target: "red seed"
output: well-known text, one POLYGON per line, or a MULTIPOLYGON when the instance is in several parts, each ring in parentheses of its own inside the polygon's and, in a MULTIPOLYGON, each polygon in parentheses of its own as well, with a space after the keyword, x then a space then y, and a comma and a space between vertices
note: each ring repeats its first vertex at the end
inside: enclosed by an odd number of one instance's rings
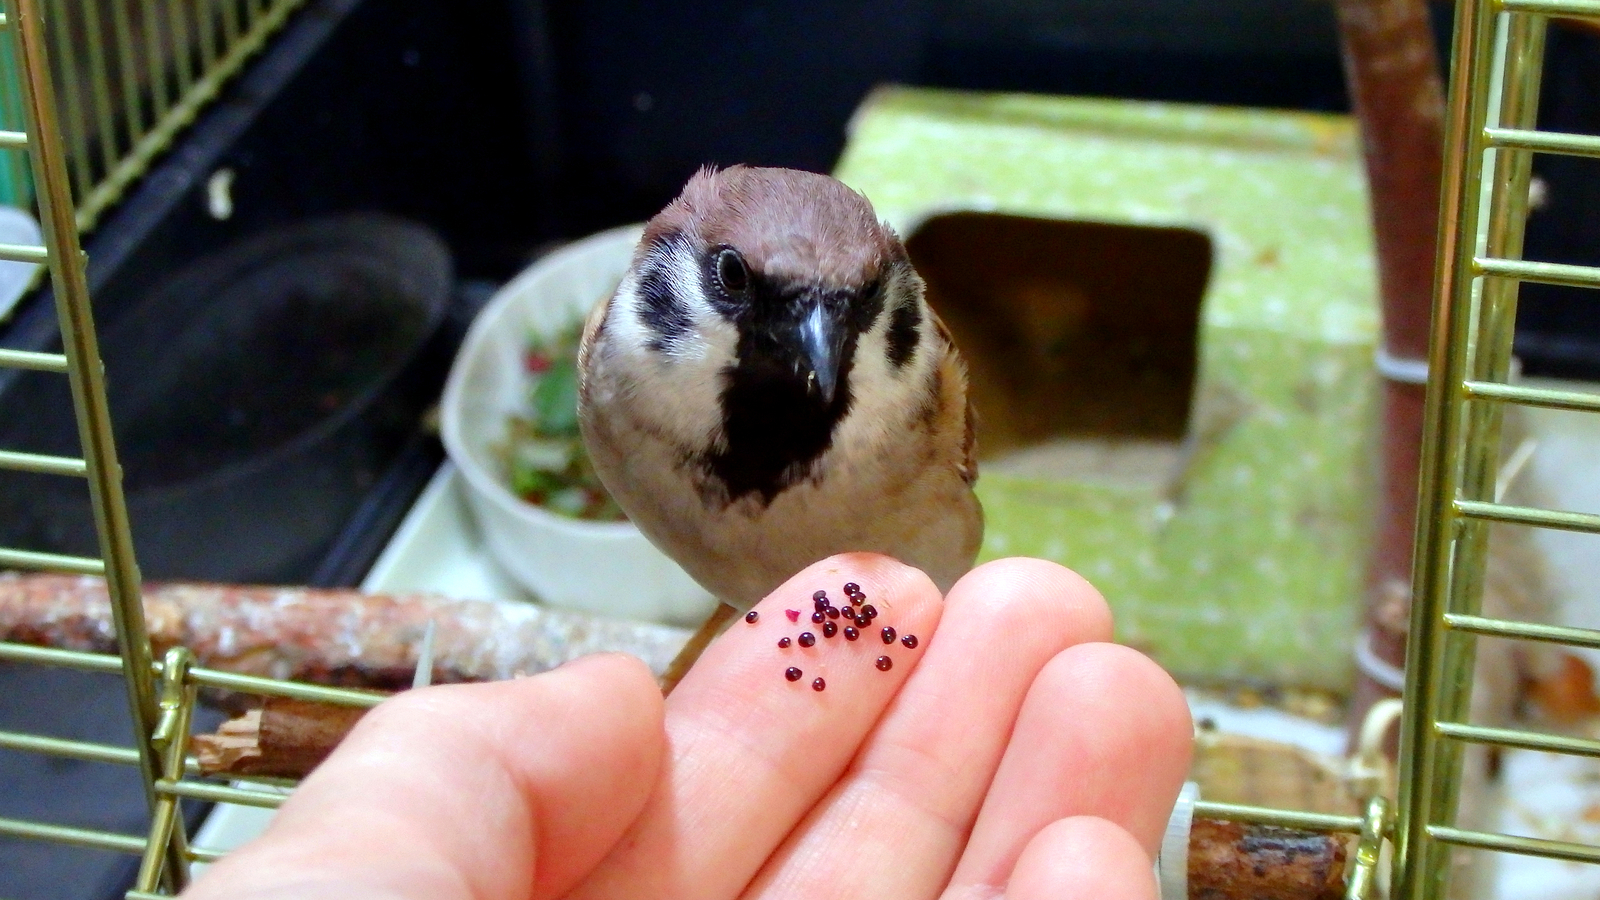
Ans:
POLYGON ((882 671, 887 671, 891 669, 893 664, 892 659, 887 656, 879 656, 876 661, 876 667, 882 671))
POLYGON ((878 614, 878 612, 874 606, 870 604, 865 604, 860 608, 859 612, 870 620, 876 618, 878 614))
POLYGON ((896 638, 896 630, 891 626, 885 626, 881 631, 881 635, 883 643, 888 644, 892 644, 896 638))
POLYGON ((799 680, 803 675, 802 670, 796 667, 788 667, 785 672, 785 676, 788 681, 793 682, 799 680))
POLYGON ((825 590, 818 590, 813 594, 812 599, 819 602, 824 601, 828 598, 825 590))
POLYGON ((779 639, 777 646, 781 649, 787 649, 791 644, 791 640, 787 635, 779 639))
POLYGON ((858 639, 859 635, 859 631, 854 626, 846 626, 843 631, 845 638, 849 641, 854 641, 858 639))
POLYGON ((759 618, 759 614, 756 610, 751 610, 744 617, 747 623, 755 624, 759 618))
POLYGON ((801 647, 812 647, 815 643, 815 636, 810 632, 802 632, 798 637, 798 642, 801 647))
POLYGON ((859 585, 853 582, 844 584, 843 589, 846 595, 854 595, 860 592, 860 588, 859 585))
POLYGON ((839 627, 832 621, 827 621, 823 623, 823 634, 825 638, 830 638, 836 635, 839 627))
POLYGON ((906 634, 901 638, 901 642, 907 649, 915 649, 918 645, 918 640, 916 636, 911 634, 906 634))
POLYGON ((855 619, 856 615, 855 608, 849 605, 846 605, 839 610, 847 618, 855 619))
POLYGON ((797 622, 801 611, 797 610, 785 609, 785 613, 789 621, 793 622, 797 622))
POLYGON ((820 624, 825 621, 826 617, 820 610, 812 614, 810 618, 813 623, 820 624))
POLYGON ((814 679, 811 686, 813 690, 819 692, 824 690, 826 686, 826 682, 823 678, 819 677, 814 679))

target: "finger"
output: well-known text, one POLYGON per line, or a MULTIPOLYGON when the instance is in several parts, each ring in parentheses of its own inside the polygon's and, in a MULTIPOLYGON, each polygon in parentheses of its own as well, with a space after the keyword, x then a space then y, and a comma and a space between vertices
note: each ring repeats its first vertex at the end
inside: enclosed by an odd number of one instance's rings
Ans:
POLYGON ((1139 842, 1125 830, 1106 820, 1087 815, 1059 820, 1047 826, 1028 843, 1017 863, 1004 894, 1006 900, 1156 900, 1158 891, 1151 864, 1139 842))
POLYGON ((1193 726, 1181 691, 1167 674, 1142 654, 1117 644, 1083 644, 1062 652, 1043 669, 1028 695, 1009 745, 952 882, 952 896, 991 896, 1005 884, 1027 842, 1048 823, 1062 818, 1087 815, 1105 819, 1130 832, 1152 861, 1189 765, 1193 726))
POLYGON ((793 834, 752 886, 749 895, 784 896, 932 897, 938 895, 956 861, 1001 758, 1024 698, 1039 671, 1063 646, 1109 639, 1112 621, 1102 598, 1087 582, 1063 567, 1038 560, 1016 559, 988 563, 965 576, 949 593, 942 618, 921 662, 841 783, 793 834), (849 862, 849 879, 839 879, 840 860, 849 862))
POLYGON ((590 656, 538 676, 488 684, 443 686, 407 693, 374 709, 292 795, 262 837, 229 855, 198 880, 186 897, 534 897, 559 897, 604 855, 644 806, 665 754, 661 696, 646 666, 629 656, 590 656))
POLYGON ((667 700, 668 767, 646 809, 628 836, 576 893, 576 897, 736 897, 788 832, 837 780, 906 677, 914 673, 921 653, 897 646, 888 672, 874 666, 888 648, 870 632, 850 642, 841 634, 825 639, 810 620, 813 592, 822 588, 841 606, 843 583, 856 581, 879 612, 876 624, 927 637, 939 620, 942 603, 937 589, 922 572, 882 556, 850 553, 810 566, 756 606, 757 623, 736 622, 706 653, 667 700), (816 646, 778 649, 779 637, 794 639, 802 632, 816 634, 816 646), (803 670, 801 679, 791 682, 783 674, 790 665, 803 670), (814 691, 810 685, 817 676, 825 679, 825 691, 814 691), (802 614, 795 624, 787 620, 786 609, 802 614))

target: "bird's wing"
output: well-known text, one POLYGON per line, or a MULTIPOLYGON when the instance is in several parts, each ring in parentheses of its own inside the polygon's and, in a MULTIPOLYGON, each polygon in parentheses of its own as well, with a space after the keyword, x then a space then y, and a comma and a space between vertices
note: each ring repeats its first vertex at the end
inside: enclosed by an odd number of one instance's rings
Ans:
POLYGON ((939 365, 939 375, 946 385, 959 385, 959 390, 943 392, 951 401, 940 412, 942 418, 952 419, 959 415, 962 438, 962 455, 957 464, 958 473, 968 485, 975 484, 978 474, 976 431, 976 413, 968 394, 968 380, 966 368, 948 328, 930 306, 928 312, 936 331, 945 346, 939 365), (961 406, 955 409, 955 403, 961 406))
POLYGON ((577 365, 579 381, 579 396, 584 397, 584 386, 589 370, 589 357, 603 330, 603 325, 614 294, 604 296, 595 305, 586 319, 578 350, 577 365))

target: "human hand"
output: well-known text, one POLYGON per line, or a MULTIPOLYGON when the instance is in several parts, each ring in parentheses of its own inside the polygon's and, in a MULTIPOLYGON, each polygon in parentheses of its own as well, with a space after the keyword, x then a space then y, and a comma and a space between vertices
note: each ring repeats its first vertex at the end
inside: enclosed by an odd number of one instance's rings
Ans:
POLYGON ((851 554, 815 563, 758 605, 758 623, 735 622, 664 702, 641 662, 615 654, 589 657, 537 676, 498 683, 434 687, 402 695, 375 708, 281 809, 264 835, 221 860, 184 895, 190 898, 482 898, 920 898, 1156 898, 1151 862, 1189 762, 1191 726, 1182 694, 1167 675, 1140 653, 1110 643, 1111 617, 1099 593, 1067 569, 1037 560, 1011 559, 979 566, 943 599, 922 573, 880 556, 851 554), (785 608, 810 616, 812 591, 825 588, 838 605, 846 581, 859 582, 885 623, 921 638, 918 649, 884 645, 875 633, 779 650, 777 639, 816 627, 787 621, 785 608), (790 664, 806 671, 796 683, 782 675, 790 664), (880 654, 895 660, 888 672, 873 665, 880 654))

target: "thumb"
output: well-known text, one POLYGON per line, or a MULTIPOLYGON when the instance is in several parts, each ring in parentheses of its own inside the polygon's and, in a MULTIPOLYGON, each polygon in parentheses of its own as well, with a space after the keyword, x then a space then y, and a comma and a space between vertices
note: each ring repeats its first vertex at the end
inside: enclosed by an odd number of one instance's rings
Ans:
POLYGON ((440 686, 403 694, 374 708, 280 810, 266 833, 223 859, 184 893, 187 898, 293 897, 390 898, 551 898, 567 893, 606 854, 639 813, 655 784, 665 752, 662 698, 643 663, 617 654, 587 657, 538 676, 488 684, 440 686))

